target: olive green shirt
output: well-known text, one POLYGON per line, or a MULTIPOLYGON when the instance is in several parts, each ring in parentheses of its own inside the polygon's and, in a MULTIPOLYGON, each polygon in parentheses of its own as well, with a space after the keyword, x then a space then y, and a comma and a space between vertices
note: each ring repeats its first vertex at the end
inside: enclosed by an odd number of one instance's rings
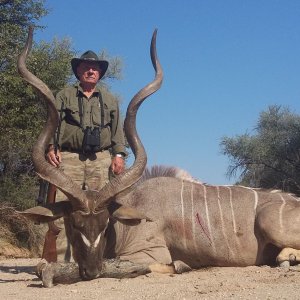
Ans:
POLYGON ((61 151, 82 152, 83 130, 86 126, 95 127, 101 127, 101 113, 99 97, 102 97, 104 108, 104 119, 103 123, 104 127, 100 131, 100 146, 102 150, 109 149, 113 155, 120 153, 126 155, 123 127, 117 100, 105 91, 100 91, 100 87, 96 87, 94 94, 88 99, 83 93, 83 90, 79 84, 75 84, 74 86, 67 87, 58 93, 56 97, 56 106, 61 117, 61 121, 60 132, 58 142, 61 151), (81 128, 79 103, 78 98, 82 97, 82 126, 81 128))

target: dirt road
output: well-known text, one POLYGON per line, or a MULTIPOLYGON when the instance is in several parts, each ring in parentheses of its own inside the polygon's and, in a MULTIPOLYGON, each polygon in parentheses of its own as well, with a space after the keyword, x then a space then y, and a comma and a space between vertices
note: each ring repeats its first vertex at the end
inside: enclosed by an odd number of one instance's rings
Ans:
POLYGON ((0 261, 0 299, 16 299, 29 300, 37 299, 41 300, 48 299, 103 299, 107 300, 126 299, 300 299, 300 268, 294 268, 288 271, 278 268, 271 268, 267 266, 257 267, 233 268, 208 268, 180 275, 169 275, 151 274, 131 279, 98 279, 91 281, 78 283, 70 285, 57 285, 52 288, 43 288, 41 281, 34 275, 34 268, 39 259, 4 259, 0 261))

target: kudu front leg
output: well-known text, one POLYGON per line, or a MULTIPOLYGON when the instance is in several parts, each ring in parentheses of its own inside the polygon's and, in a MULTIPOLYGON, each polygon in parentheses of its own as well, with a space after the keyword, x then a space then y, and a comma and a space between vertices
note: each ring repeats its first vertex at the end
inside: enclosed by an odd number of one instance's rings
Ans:
POLYGON ((277 257, 276 259, 277 263, 280 267, 288 268, 292 265, 299 264, 300 262, 300 250, 295 249, 291 248, 283 248, 277 257))

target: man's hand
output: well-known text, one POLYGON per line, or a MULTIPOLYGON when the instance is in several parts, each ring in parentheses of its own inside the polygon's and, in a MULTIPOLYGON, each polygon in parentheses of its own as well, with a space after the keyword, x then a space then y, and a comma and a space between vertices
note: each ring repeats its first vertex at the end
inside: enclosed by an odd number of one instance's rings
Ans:
POLYGON ((61 162, 61 154, 59 150, 57 150, 56 154, 53 145, 50 145, 48 152, 46 155, 47 161, 52 165, 55 167, 58 167, 61 162))
POLYGON ((122 173, 124 171, 125 167, 125 162, 123 158, 121 157, 115 156, 114 158, 113 156, 111 167, 112 172, 116 175, 118 175, 122 173))

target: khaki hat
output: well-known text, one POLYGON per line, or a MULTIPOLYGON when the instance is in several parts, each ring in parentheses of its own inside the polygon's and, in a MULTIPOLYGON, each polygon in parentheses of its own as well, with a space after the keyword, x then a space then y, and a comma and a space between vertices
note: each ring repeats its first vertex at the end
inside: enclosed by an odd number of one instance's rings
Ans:
POLYGON ((71 63, 72 69, 77 79, 79 79, 78 75, 77 74, 77 68, 79 64, 83 61, 90 61, 98 63, 99 66, 101 70, 101 74, 99 80, 103 77, 107 70, 109 64, 108 61, 104 60, 100 60, 97 55, 93 51, 89 50, 82 54, 80 58, 73 58, 71 61, 71 63))

